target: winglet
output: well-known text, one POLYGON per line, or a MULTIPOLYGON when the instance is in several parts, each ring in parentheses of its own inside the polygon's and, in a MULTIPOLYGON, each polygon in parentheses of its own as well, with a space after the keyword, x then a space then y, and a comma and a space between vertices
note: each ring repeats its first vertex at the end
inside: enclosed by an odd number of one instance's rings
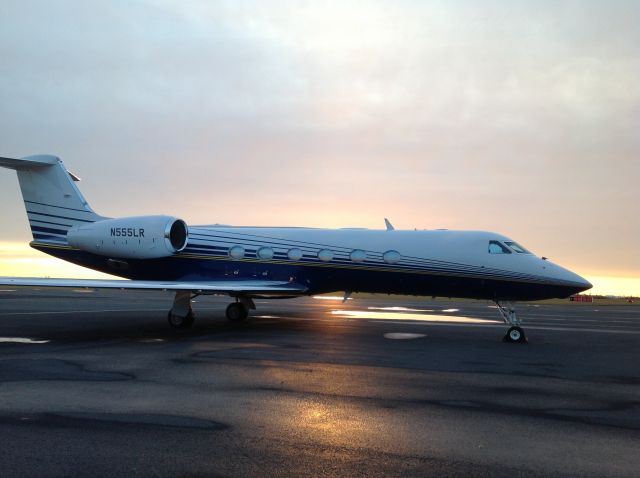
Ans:
POLYGON ((396 230, 387 218, 384 218, 385 223, 386 227, 386 230, 389 231, 396 230))

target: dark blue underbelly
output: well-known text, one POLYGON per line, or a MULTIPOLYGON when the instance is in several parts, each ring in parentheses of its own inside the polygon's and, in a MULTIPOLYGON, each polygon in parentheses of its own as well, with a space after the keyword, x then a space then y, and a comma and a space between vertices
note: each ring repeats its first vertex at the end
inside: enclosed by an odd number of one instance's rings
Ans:
POLYGON ((99 271, 131 279, 145 280, 192 281, 205 281, 225 279, 261 279, 274 281, 293 281, 308 287, 310 294, 341 291, 380 293, 496 300, 531 300, 567 297, 582 290, 575 286, 507 278, 488 278, 476 275, 455 274, 436 271, 405 271, 365 270, 361 268, 338 266, 330 264, 293 264, 250 261, 237 261, 222 257, 214 259, 176 256, 162 259, 114 261, 109 262, 108 258, 76 250, 41 248, 42 251, 65 260, 99 271))

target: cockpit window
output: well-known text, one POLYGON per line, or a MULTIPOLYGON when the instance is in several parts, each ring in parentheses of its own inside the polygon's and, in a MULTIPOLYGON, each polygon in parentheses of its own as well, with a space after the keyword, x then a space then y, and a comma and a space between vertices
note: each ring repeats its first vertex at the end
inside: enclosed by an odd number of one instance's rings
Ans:
POLYGON ((505 244, 508 246, 517 253, 532 254, 528 250, 518 244, 518 243, 510 241, 505 241, 505 244))
POLYGON ((510 254, 511 252, 507 247, 498 241, 493 240, 489 242, 488 251, 491 254, 510 254))

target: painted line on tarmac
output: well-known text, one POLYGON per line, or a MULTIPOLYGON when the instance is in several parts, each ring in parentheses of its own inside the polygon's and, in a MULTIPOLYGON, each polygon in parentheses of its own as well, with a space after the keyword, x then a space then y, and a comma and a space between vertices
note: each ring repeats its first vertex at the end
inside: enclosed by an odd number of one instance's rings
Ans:
POLYGON ((576 318, 565 319, 550 317, 543 316, 535 317, 531 317, 527 316, 526 319, 527 321, 532 320, 539 321, 560 322, 567 321, 585 323, 606 323, 613 324, 618 323, 627 325, 638 324, 640 325, 640 318, 632 318, 628 319, 612 318, 588 319, 584 319, 576 318))
MULTIPOLYGON (((487 327, 504 329, 508 324, 476 323, 433 322, 423 321, 397 320, 383 320, 371 319, 366 322, 373 323, 398 324, 420 326, 437 326, 460 327, 487 327)), ((623 334, 640 334, 640 330, 605 329, 607 328, 598 329, 570 327, 540 326, 523 324, 522 327, 525 330, 543 330, 558 331, 585 332, 600 333, 623 334)))
POLYGON ((530 320, 524 321, 525 325, 536 326, 548 326, 552 327, 557 326, 561 327, 565 326, 582 327, 614 328, 640 329, 640 321, 628 323, 613 321, 595 321, 592 323, 585 323, 577 321, 557 321, 545 320, 539 319, 541 320, 529 321, 530 320))
POLYGON ((398 340, 408 340, 420 338, 427 336, 424 334, 413 333, 399 332, 390 332, 383 334, 383 337, 387 339, 398 340))
POLYGON ((612 329, 604 328, 600 329, 586 328, 562 327, 548 326, 529 326, 525 325, 522 327, 526 330, 531 329, 541 330, 570 331, 597 333, 624 334, 640 334, 640 330, 634 330, 612 329))
POLYGON ((51 340, 42 340, 23 337, 0 337, 0 343, 10 343, 33 344, 42 344, 49 343, 51 340))
MULTIPOLYGON (((158 309, 104 309, 82 310, 54 311, 23 312, 0 312, 0 316, 17 315, 43 315, 66 314, 74 314, 97 313, 127 312, 167 312, 171 307, 158 309)), ((197 310, 222 310, 222 308, 197 308, 197 310)))
POLYGON ((92 310, 80 310, 58 311, 50 311, 28 312, 14 312, 0 313, 0 316, 15 315, 45 315, 68 314, 100 313, 111 312, 150 312, 165 311, 168 309, 96 309, 92 310))

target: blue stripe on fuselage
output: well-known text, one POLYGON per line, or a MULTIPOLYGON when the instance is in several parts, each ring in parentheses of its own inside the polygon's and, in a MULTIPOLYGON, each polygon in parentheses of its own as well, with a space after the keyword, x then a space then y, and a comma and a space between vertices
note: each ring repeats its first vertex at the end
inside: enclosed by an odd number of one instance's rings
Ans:
POLYGON ((51 225, 62 226, 67 228, 71 228, 73 226, 70 224, 65 224, 47 221, 42 220, 33 218, 29 218, 29 220, 30 224, 35 222, 43 224, 47 224, 51 225))
POLYGON ((54 242, 57 244, 65 244, 67 243, 65 239, 58 236, 49 235, 47 234, 33 233, 33 235, 34 239, 49 242, 54 242))
POLYGON ((86 213, 92 214, 96 214, 94 212, 83 209, 72 208, 60 206, 49 204, 38 202, 28 200, 24 200, 25 203, 35 204, 48 207, 53 207, 68 210, 86 213))
POLYGON ((27 210, 28 215, 29 214, 34 214, 42 216, 51 217, 61 219, 65 219, 75 221, 88 223, 92 223, 96 221, 90 220, 57 215, 50 214, 33 211, 27 210))
POLYGON ((57 234, 64 236, 66 236, 67 231, 58 229, 43 227, 38 226, 34 226, 32 225, 31 227, 32 231, 42 232, 46 233, 57 234))

